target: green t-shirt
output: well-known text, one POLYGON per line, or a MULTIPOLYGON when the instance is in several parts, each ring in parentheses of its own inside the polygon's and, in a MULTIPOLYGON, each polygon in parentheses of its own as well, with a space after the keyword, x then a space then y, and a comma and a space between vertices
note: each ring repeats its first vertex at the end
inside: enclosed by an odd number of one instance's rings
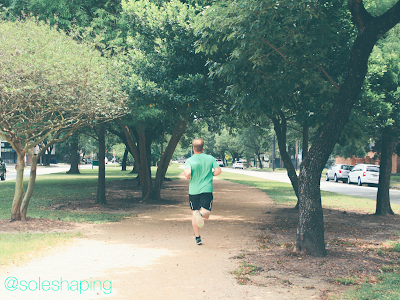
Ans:
POLYGON ((191 169, 191 178, 189 184, 189 195, 195 195, 203 193, 210 193, 214 190, 212 184, 213 176, 212 171, 219 166, 214 157, 203 153, 199 154, 196 154, 186 160, 185 169, 191 169))

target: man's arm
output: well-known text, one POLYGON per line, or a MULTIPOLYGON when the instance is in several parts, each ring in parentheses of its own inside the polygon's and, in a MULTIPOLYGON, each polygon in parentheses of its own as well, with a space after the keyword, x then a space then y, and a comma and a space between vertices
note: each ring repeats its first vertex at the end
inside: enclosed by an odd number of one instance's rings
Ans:
POLYGON ((191 173, 191 169, 189 168, 185 169, 184 170, 184 175, 186 179, 190 179, 191 173))
POLYGON ((218 167, 214 169, 213 176, 217 176, 221 174, 222 170, 221 171, 221 167, 218 167))

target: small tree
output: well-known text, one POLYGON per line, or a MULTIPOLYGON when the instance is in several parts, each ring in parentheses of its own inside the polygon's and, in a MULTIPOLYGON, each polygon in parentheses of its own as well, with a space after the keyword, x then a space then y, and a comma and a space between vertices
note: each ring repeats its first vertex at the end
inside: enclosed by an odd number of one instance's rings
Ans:
POLYGON ((39 158, 52 144, 65 140, 80 128, 115 118, 124 115, 120 108, 125 100, 125 95, 121 91, 116 80, 116 74, 112 72, 111 60, 104 59, 98 52, 83 44, 79 44, 66 35, 50 28, 45 23, 37 24, 31 20, 21 22, 0 22, 0 66, 0 133, 12 146, 17 154, 17 177, 11 215, 11 220, 24 220, 36 177, 36 166, 39 158), (27 153, 32 159, 31 176, 23 202, 23 183, 24 157, 27 153), (39 144, 43 146, 37 156, 33 154, 32 148, 39 144))

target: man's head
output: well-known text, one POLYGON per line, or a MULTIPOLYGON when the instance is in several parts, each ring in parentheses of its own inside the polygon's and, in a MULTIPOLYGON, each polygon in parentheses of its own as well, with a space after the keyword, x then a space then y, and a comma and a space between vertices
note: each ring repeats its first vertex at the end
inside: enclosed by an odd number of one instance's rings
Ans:
POLYGON ((202 152, 203 150, 204 142, 205 141, 201 138, 197 139, 194 139, 192 143, 193 147, 193 150, 196 152, 202 152))

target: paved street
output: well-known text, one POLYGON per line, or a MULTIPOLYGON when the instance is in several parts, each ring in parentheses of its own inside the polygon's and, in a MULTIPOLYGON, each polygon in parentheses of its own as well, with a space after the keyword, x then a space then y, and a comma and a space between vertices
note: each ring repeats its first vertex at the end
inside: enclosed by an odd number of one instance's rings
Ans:
MULTIPOLYGON (((56 173, 62 172, 66 172, 70 169, 70 165, 56 164, 52 164, 49 166, 38 166, 37 171, 37 175, 42 175, 56 173)), ((7 164, 6 166, 7 170, 6 175, 6 181, 12 180, 16 179, 16 174, 15 165, 13 164, 7 164)), ((30 173, 30 166, 27 166, 24 171, 24 177, 29 177, 30 173)), ((80 165, 79 168, 91 168, 91 165, 80 165)), ((0 185, 1 183, 3 181, 0 181, 0 185)))
MULTIPOLYGON (((350 185, 346 183, 321 180, 321 190, 343 194, 347 195, 354 196, 362 197, 376 200, 377 189, 376 187, 360 186, 353 184, 350 185)), ((255 177, 267 179, 282 182, 290 183, 289 178, 286 173, 270 172, 264 172, 248 170, 235 169, 224 167, 223 172, 237 173, 255 177)), ((400 204, 400 190, 390 190, 391 203, 396 204, 400 204)))

